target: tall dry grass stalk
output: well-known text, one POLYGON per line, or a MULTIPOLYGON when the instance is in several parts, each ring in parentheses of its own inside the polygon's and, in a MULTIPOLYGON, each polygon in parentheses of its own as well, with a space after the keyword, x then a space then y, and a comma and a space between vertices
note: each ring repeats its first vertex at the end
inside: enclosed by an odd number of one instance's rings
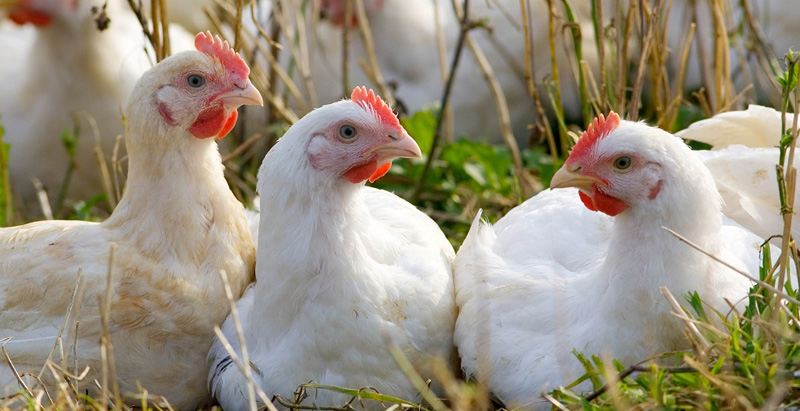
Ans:
POLYGON ((155 61, 156 63, 171 55, 171 48, 169 34, 169 18, 165 2, 168 0, 150 0, 150 8, 149 13, 143 5, 141 0, 128 0, 129 5, 139 21, 144 34, 147 38, 155 52, 155 61))
POLYGON ((109 400, 108 387, 111 387, 110 392, 111 401, 116 409, 120 409, 123 403, 120 392, 116 369, 110 330, 110 318, 114 287, 114 269, 115 253, 117 247, 115 243, 111 243, 109 251, 109 259, 107 275, 107 284, 105 294, 99 302, 101 322, 101 327, 100 348, 102 367, 100 391, 106 394, 100 398, 103 409, 107 409, 110 405, 109 400))
POLYGON ((558 152, 554 135, 551 127, 546 115, 539 90, 534 81, 535 76, 533 60, 532 45, 533 40, 531 32, 531 25, 532 27, 530 0, 520 0, 520 7, 524 32, 525 50, 524 60, 525 62, 525 81, 530 98, 533 100, 538 118, 537 124, 544 135, 554 164, 558 162, 558 152))
MULTIPOLYGON (((521 188, 520 199, 526 199, 532 192, 533 186, 528 180, 525 174, 525 169, 520 151, 515 138, 513 134, 507 101, 502 88, 496 76, 493 71, 490 63, 483 52, 470 35, 469 31, 465 31, 464 41, 466 45, 472 52, 484 76, 485 81, 489 86, 490 91, 493 98, 500 124, 501 137, 510 150, 511 156, 515 166, 515 172, 521 188)), ((468 18, 467 11, 460 6, 455 0, 452 3, 457 17, 461 20, 468 18)), ((419 181, 425 181, 421 177, 419 181)))
MULTIPOLYGON (((441 102, 441 109, 437 115, 436 124, 434 132, 434 139, 429 152, 423 169, 420 177, 416 182, 414 189, 411 196, 412 201, 416 202, 421 194, 423 190, 427 175, 437 155, 441 142, 441 132, 445 111, 447 107, 456 73, 467 37, 469 30, 474 28, 469 20, 469 0, 463 0, 460 17, 460 27, 458 39, 454 54, 452 58, 441 102)), ((453 0, 453 7, 455 7, 455 0, 453 0)))

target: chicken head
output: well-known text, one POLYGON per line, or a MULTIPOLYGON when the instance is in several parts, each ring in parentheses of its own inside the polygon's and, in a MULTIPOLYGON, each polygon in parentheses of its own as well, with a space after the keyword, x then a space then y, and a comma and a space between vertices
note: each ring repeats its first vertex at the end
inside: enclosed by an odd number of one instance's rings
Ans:
POLYGON ((364 87, 358 87, 352 92, 351 100, 335 103, 316 110, 316 115, 308 118, 320 120, 314 123, 311 138, 307 145, 308 160, 313 168, 339 176, 354 184, 369 180, 371 183, 388 172, 392 160, 399 157, 421 157, 420 147, 401 126, 396 116, 381 98, 364 87))
POLYGON ((264 105, 260 94, 248 78, 249 68, 241 57, 224 41, 208 32, 198 34, 195 39, 195 47, 202 53, 192 52, 182 52, 164 60, 155 76, 143 77, 141 81, 151 81, 151 87, 142 89, 156 90, 151 99, 141 95, 134 101, 149 100, 155 104, 159 117, 166 125, 186 129, 196 138, 223 137, 231 131, 238 117, 236 109, 242 105, 264 105))
POLYGON ((613 216, 620 214, 629 208, 647 204, 658 197, 664 180, 663 170, 665 157, 663 148, 658 142, 658 135, 642 140, 640 130, 634 130, 639 135, 634 135, 630 132, 631 126, 620 128, 620 117, 612 111, 605 119, 602 115, 593 122, 579 140, 565 163, 554 176, 551 182, 551 188, 575 187, 580 190, 580 198, 587 208, 613 216))

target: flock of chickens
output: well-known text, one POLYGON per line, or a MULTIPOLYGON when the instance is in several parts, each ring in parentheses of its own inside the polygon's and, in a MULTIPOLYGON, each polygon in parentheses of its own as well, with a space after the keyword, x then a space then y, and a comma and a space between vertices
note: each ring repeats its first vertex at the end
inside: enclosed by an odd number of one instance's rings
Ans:
MULTIPOLYGON (((264 104, 245 60, 211 32, 196 34, 187 48, 149 68, 121 63, 146 56, 120 33, 137 27, 112 0, 107 3, 119 37, 101 35, 92 26, 88 2, 81 0, 17 0, 8 16, 17 23, 31 22, 41 28, 0 26, 3 56, 18 53, 36 66, 60 64, 68 70, 35 71, 51 75, 32 79, 22 66, 0 65, 1 74, 16 78, 0 96, 0 120, 10 136, 55 135, 72 119, 49 119, 43 111, 55 104, 73 107, 75 96, 109 94, 88 109, 102 133, 119 128, 127 144, 128 172, 124 194, 106 222, 44 221, 0 229, 0 335, 11 362, 0 366, 0 394, 12 395, 39 384, 51 388, 63 382, 57 368, 43 369, 45 363, 68 365, 68 371, 84 375, 80 389, 96 393, 111 345, 119 391, 131 395, 143 387, 181 411, 195 409, 216 400, 225 410, 244 410, 277 397, 292 402, 298 386, 309 382, 355 388, 367 386, 415 403, 421 396, 389 350, 400 351, 424 378, 432 378, 437 359, 486 385, 508 408, 549 409, 540 393, 572 382, 584 372, 572 350, 608 354, 630 365, 688 345, 681 324, 660 292, 662 286, 677 296, 696 291, 722 314, 734 310, 747 294, 750 281, 679 241, 665 227, 756 277, 761 243, 782 229, 774 167, 782 119, 777 111, 756 105, 697 123, 676 136, 642 123, 623 120, 613 112, 599 118, 586 130, 547 190, 533 196, 493 225, 482 222, 479 213, 457 254, 434 221, 399 196, 364 185, 385 175, 395 157, 421 158, 421 150, 383 99, 364 87, 356 87, 347 99, 323 105, 299 119, 267 154, 258 173, 259 215, 249 217, 228 186, 216 141, 234 129, 240 106, 264 104), (681 138, 709 142, 715 150, 692 152, 681 138), (119 53, 101 61, 91 59, 99 46, 119 53), (120 123, 115 99, 127 96, 120 123), (6 95, 22 96, 26 104, 9 104, 6 95), (76 91, 90 77, 97 89, 76 91)), ((57 144, 11 139, 12 180, 19 183, 33 174, 56 185, 66 166, 56 161, 57 144), (17 157, 33 156, 37 161, 15 167, 17 157)), ((321 408, 343 404, 349 396, 329 390, 316 390, 301 401, 321 408)), ((78 156, 91 156, 94 140, 78 144, 78 156)), ((333 22, 338 2, 326 0, 333 22)), ((36 192, 23 190, 25 201, 35 201, 36 192)), ((384 2, 366 2, 378 11, 384 2)), ((77 174, 75 180, 98 178, 77 174)))

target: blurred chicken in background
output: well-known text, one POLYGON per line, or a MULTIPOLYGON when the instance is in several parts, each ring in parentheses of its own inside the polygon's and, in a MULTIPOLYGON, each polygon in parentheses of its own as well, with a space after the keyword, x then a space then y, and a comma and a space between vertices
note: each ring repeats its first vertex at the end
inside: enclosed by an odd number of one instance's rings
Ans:
MULTIPOLYGON (((292 78, 292 84, 287 87, 283 76, 266 77, 278 81, 272 92, 289 100, 287 105, 301 114, 312 107, 342 99, 351 85, 370 84, 392 95, 398 109, 408 114, 437 105, 444 94, 446 79, 459 42, 461 22, 450 2, 437 0, 365 0, 363 4, 371 44, 366 43, 355 1, 347 5, 347 0, 323 0, 315 11, 316 2, 279 1, 279 7, 260 1, 257 19, 266 33, 277 33, 283 47, 279 54, 280 64, 292 78), (286 45, 286 37, 293 39, 293 45, 286 45), (374 61, 370 59, 370 48, 374 49, 374 61)), ((521 144, 528 144, 528 124, 535 120, 536 112, 525 78, 525 34, 520 3, 512 0, 497 1, 472 1, 469 6, 469 23, 475 27, 469 30, 456 71, 450 101, 454 136, 467 135, 476 139, 502 143, 501 118, 496 103, 497 98, 504 99, 511 130, 521 144), (494 91, 486 79, 487 72, 497 83, 494 91)), ((543 97, 547 95, 546 81, 551 79, 548 36, 548 14, 545 2, 534 2, 527 11, 531 21, 533 71, 543 97)), ((575 78, 567 72, 562 73, 561 84, 566 109, 573 116, 581 114, 575 78)), ((568 42, 557 47, 559 68, 569 70, 568 51, 572 48, 568 42)), ((596 52, 585 47, 584 58, 596 66, 596 52)), ((250 39, 257 31, 255 24, 245 18, 250 39)), ((270 44, 261 38, 259 42, 261 52, 268 51, 270 44)), ((588 4, 575 11, 589 17, 588 4)), ((583 40, 587 44, 593 40, 590 33, 583 40)), ((270 68, 265 58, 261 68, 270 68)))
MULTIPOLYGON (((114 147, 124 128, 120 107, 128 96, 136 80, 155 63, 155 53, 151 50, 144 52, 147 42, 137 19, 122 0, 104 2, 87 0, 14 0, 7 18, 0 26, 0 41, 3 57, 0 61, 0 71, 5 80, 0 85, 0 120, 6 131, 4 142, 10 145, 9 155, 11 182, 15 196, 24 207, 27 219, 50 216, 46 208, 59 208, 68 200, 88 200, 97 194, 106 193, 110 209, 121 187, 115 187, 99 165, 99 153, 96 149, 101 147, 106 169, 110 166, 114 147), (34 178, 40 180, 50 202, 42 205, 32 182, 34 178)), ((192 48, 192 36, 177 26, 170 29, 173 51, 192 48)), ((117 159, 124 157, 124 144, 120 145, 117 159)))
MULTIPOLYGON (((503 117, 496 101, 503 100, 508 111, 508 122, 519 145, 531 142, 529 126, 539 121, 525 74, 526 55, 531 59, 531 76, 549 121, 555 122, 555 106, 562 105, 564 118, 576 122, 612 108, 624 111, 637 77, 642 76, 644 101, 630 109, 663 110, 674 101, 697 101, 710 115, 723 109, 776 96, 769 64, 775 64, 800 38, 800 26, 793 23, 800 12, 800 0, 781 2, 750 0, 743 2, 679 1, 671 2, 605 1, 595 12, 601 14, 602 27, 594 28, 591 2, 573 2, 569 11, 560 2, 528 1, 524 14, 519 0, 478 0, 469 2, 470 41, 465 42, 449 102, 452 112, 452 136, 468 135, 472 138, 501 143, 503 117), (691 21, 697 22, 683 80, 679 82, 685 42, 691 21), (600 70, 598 31, 604 39, 604 71, 600 70), (531 51, 525 51, 525 16, 528 20, 531 51), (579 74, 586 84, 586 97, 580 97, 579 74), (557 74, 551 57, 551 38, 557 58, 557 74), (493 90, 484 73, 489 72, 497 87, 493 90), (580 50, 576 49, 573 37, 579 31, 580 50), (663 84, 663 90, 653 90, 652 84, 663 84), (746 100, 735 96, 744 89, 746 100), (714 44, 715 33, 724 35, 714 44), (691 93, 702 88, 700 98, 691 93), (725 56, 726 65, 715 55, 725 56)), ((444 93, 446 79, 458 45, 461 24, 451 2, 442 0, 321 0, 312 2, 259 0, 255 4, 256 18, 264 32, 260 32, 245 9, 243 47, 252 49, 251 55, 260 55, 260 83, 263 89, 269 83, 275 104, 281 107, 271 118, 290 117, 291 122, 312 107, 341 99, 353 84, 370 84, 395 98, 397 108, 409 114, 439 103, 444 93), (274 70, 265 54, 275 53, 280 70, 274 70), (369 43, 365 38, 362 16, 369 25, 369 43), (258 37, 257 47, 248 41, 258 37)))

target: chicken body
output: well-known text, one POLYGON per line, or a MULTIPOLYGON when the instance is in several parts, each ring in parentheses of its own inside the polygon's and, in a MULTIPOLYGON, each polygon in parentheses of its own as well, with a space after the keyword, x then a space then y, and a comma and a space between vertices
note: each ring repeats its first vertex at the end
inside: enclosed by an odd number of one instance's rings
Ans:
MULTIPOLYGON (((783 234, 783 224, 776 171, 780 156, 778 147, 782 132, 781 125, 784 120, 786 130, 791 130, 794 115, 790 113, 782 121, 781 113, 769 107, 750 105, 747 110, 721 113, 711 118, 693 123, 688 128, 677 133, 680 137, 703 142, 712 145, 714 149, 693 152, 700 157, 713 176, 719 192, 723 199, 723 214, 765 239, 783 234)), ((800 237, 800 219, 797 211, 793 211, 792 235, 800 237)), ((800 204, 800 192, 795 192, 795 204, 800 204)), ((795 157, 794 166, 800 168, 800 158, 795 157)), ((776 236, 772 241, 777 244, 782 240, 776 236)))
MULTIPOLYGON (((417 402, 420 397, 389 353, 389 344, 395 344, 425 376, 430 376, 431 359, 440 357, 448 361, 453 353, 452 334, 455 318, 451 266, 454 251, 436 224, 411 204, 388 192, 363 186, 363 181, 383 174, 394 156, 419 156, 419 149, 390 112, 375 110, 351 100, 334 103, 313 111, 292 126, 265 158, 259 173, 260 212, 259 241, 256 282, 237 304, 256 384, 271 398, 275 394, 290 402, 298 385, 311 382, 358 388, 370 385, 382 393, 417 402), (335 133, 345 127, 355 127, 358 141, 341 140, 335 133), (370 153, 381 153, 377 163, 369 163, 370 153)), ((209 380, 215 396, 225 410, 247 408, 246 380, 218 340, 209 355, 212 361, 209 380)), ((331 406, 344 404, 350 397, 325 390, 310 390, 305 405, 331 406)), ((229 317, 222 331, 241 356, 233 320, 229 317)), ((377 408, 377 404, 366 404, 369 409, 377 408)))
MULTIPOLYGON (((210 129, 227 133, 236 117, 235 110, 239 105, 260 103, 260 97, 248 80, 245 62, 238 63, 217 38, 218 53, 208 52, 211 37, 200 34, 196 44, 207 52, 188 51, 168 58, 143 75, 135 87, 126 109, 129 168, 127 189, 110 218, 102 223, 67 221, 43 221, 21 226, 0 229, 0 307, 0 337, 12 339, 5 345, 18 372, 39 372, 53 347, 65 315, 71 315, 62 340, 65 347, 77 347, 77 359, 69 349, 64 359, 55 354, 54 363, 78 364, 77 375, 88 365, 89 373, 78 387, 78 392, 97 390, 92 382, 103 370, 100 347, 101 323, 97 304, 104 300, 107 281, 111 281, 109 327, 120 391, 125 394, 138 393, 137 382, 154 395, 163 395, 178 410, 196 409, 209 401, 204 360, 210 346, 214 325, 222 323, 229 310, 220 273, 226 272, 234 295, 239 296, 253 277, 255 253, 242 206, 227 187, 215 138, 204 138, 210 129), (73 287, 80 276, 83 293, 72 313, 67 312, 73 287), (112 259, 110 252, 113 243, 117 246, 112 259), (226 125, 208 127, 209 122, 226 125)), ((3 395, 20 391, 10 369, 5 364, 0 369, 3 395)), ((55 381, 48 370, 43 379, 51 389, 55 381)))
POLYGON ((576 146, 563 168, 553 178, 553 187, 579 187, 542 192, 514 209, 492 226, 476 219, 456 258, 454 268, 457 302, 460 309, 454 339, 462 359, 462 367, 468 375, 487 381, 492 392, 511 409, 550 409, 539 394, 572 382, 586 371, 574 356, 573 350, 593 355, 607 354, 630 365, 667 351, 688 347, 681 324, 658 289, 665 285, 677 299, 693 290, 723 313, 730 311, 723 298, 737 302, 746 295, 748 281, 677 240, 661 226, 670 228, 715 255, 752 273, 757 272, 760 238, 728 220, 723 223, 720 200, 710 173, 679 138, 640 123, 624 122, 605 132, 591 129, 582 137, 601 135, 581 150, 576 146))

